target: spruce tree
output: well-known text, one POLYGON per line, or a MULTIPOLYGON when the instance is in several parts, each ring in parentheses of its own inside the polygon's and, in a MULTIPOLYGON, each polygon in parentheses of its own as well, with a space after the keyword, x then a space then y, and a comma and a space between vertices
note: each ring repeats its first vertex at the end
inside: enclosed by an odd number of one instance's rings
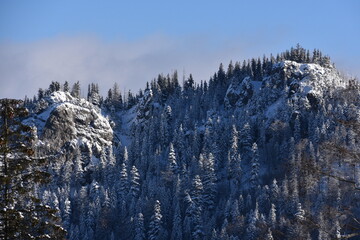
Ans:
POLYGON ((254 189, 255 190, 259 184, 259 159, 258 148, 256 143, 254 143, 252 147, 252 151, 251 168, 251 174, 250 181, 252 189, 254 189))
POLYGON ((177 201, 173 217, 172 231, 171 236, 171 240, 179 240, 183 239, 182 230, 182 226, 181 215, 179 203, 177 201))
POLYGON ((63 91, 65 92, 69 92, 70 90, 68 81, 65 81, 64 85, 63 86, 63 91))
POLYGON ((138 197, 138 196, 140 192, 140 175, 137 168, 134 166, 132 166, 132 168, 130 172, 130 191, 133 197, 138 197))
POLYGON ((160 203, 157 199, 154 206, 154 212, 151 218, 151 221, 149 225, 149 229, 148 236, 149 240, 161 239, 158 237, 160 237, 162 230, 162 219, 163 217, 161 213, 161 208, 160 203))
POLYGON ((23 107, 23 103, 21 100, 9 99, 1 99, 0 102, 0 172, 1 199, 0 204, 0 238, 5 240, 12 239, 40 239, 44 238, 63 239, 66 232, 58 223, 57 217, 55 216, 56 210, 45 204, 41 201, 36 190, 39 185, 45 183, 49 182, 49 174, 45 172, 42 165, 46 163, 45 158, 35 158, 32 146, 34 139, 33 129, 21 122, 22 118, 28 115, 27 109, 23 107))
POLYGON ((76 98, 80 98, 80 93, 81 89, 80 88, 80 84, 78 80, 76 83, 75 82, 72 88, 71 95, 76 98))
POLYGON ((169 168, 168 170, 175 174, 178 172, 178 167, 176 159, 176 156, 173 144, 171 143, 170 142, 170 146, 168 158, 168 168, 169 168))
POLYGON ((138 213, 135 218, 135 240, 141 240, 145 239, 144 221, 144 218, 142 213, 138 213))

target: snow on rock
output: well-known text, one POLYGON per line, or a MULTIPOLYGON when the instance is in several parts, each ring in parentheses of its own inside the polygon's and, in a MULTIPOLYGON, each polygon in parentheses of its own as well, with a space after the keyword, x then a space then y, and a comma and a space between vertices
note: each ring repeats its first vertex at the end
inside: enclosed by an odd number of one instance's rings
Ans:
POLYGON ((137 112, 137 119, 140 121, 149 117, 151 108, 151 104, 153 96, 152 90, 150 89, 146 89, 144 92, 144 96, 139 100, 137 112))
POLYGON ((91 152, 97 156, 99 156, 103 148, 112 145, 113 131, 108 120, 100 113, 100 109, 84 99, 79 99, 72 97, 69 93, 59 91, 51 94, 51 96, 44 98, 43 105, 47 107, 31 115, 25 122, 28 124, 36 126, 39 134, 42 141, 50 141, 52 142, 51 146, 55 148, 63 147, 66 144, 73 148, 77 146, 81 149, 85 151, 91 152))
MULTIPOLYGON (((228 89, 226 93, 224 102, 225 102, 226 107, 241 106, 246 105, 247 103, 253 95, 254 91, 254 80, 253 82, 250 77, 246 77, 240 81, 238 79, 234 78, 228 89)), ((258 85, 255 85, 258 90, 258 85)))
POLYGON ((117 132, 117 136, 118 136, 123 146, 129 146, 131 142, 131 132, 130 130, 132 125, 136 123, 137 117, 138 115, 137 106, 133 106, 133 107, 123 112, 120 117, 121 117, 121 125, 117 132))
POLYGON ((309 93, 314 92, 321 95, 325 91, 334 90, 340 87, 345 87, 346 83, 335 68, 331 66, 323 67, 317 64, 303 63, 299 63, 292 61, 285 61, 274 65, 273 69, 279 68, 283 70, 285 78, 289 80, 298 81, 299 87, 298 91, 305 95, 309 93))
POLYGON ((269 118, 273 118, 275 117, 277 113, 279 108, 283 105, 284 101, 284 100, 285 99, 281 98, 276 101, 276 102, 269 106, 265 114, 266 117, 269 118))

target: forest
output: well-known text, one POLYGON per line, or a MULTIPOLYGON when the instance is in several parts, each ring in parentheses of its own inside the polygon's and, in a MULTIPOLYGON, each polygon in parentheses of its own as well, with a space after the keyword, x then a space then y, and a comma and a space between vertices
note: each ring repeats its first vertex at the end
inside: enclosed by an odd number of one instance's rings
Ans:
POLYGON ((84 88, 79 82, 51 82, 48 88, 40 88, 37 95, 32 98, 25 97, 24 101, 5 99, 0 100, 0 179, 1 185, 0 218, 0 239, 109 239, 150 239, 214 239, 224 240, 287 239, 360 239, 360 137, 360 86, 357 79, 347 77, 340 73, 330 59, 319 50, 309 51, 298 45, 278 55, 228 63, 227 68, 222 64, 208 81, 197 81, 191 76, 179 76, 176 71, 166 75, 160 74, 136 93, 121 91, 117 82, 103 97, 100 92, 101 85, 94 83, 84 88))

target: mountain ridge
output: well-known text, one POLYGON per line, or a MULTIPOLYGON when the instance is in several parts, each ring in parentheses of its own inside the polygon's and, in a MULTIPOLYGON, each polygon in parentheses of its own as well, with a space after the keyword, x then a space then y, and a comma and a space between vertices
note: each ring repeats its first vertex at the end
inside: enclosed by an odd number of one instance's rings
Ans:
MULTIPOLYGON (((358 84, 342 77, 328 59, 315 50, 312 61, 304 49, 297 47, 271 60, 255 61, 230 67, 226 73, 220 65, 219 71, 208 81, 196 85, 191 74, 181 87, 176 75, 158 77, 136 96, 129 94, 125 102, 115 86, 105 100, 98 94, 98 86, 89 86, 88 101, 79 98, 78 91, 58 91, 61 87, 53 87, 53 91, 35 102, 28 104, 31 114, 25 123, 37 126, 40 142, 37 146, 39 154, 48 154, 57 149, 62 148, 62 155, 48 166, 53 175, 53 184, 38 193, 52 196, 46 198, 49 204, 59 209, 70 239, 145 239, 211 239, 280 239, 294 237, 302 239, 328 238, 351 232, 346 226, 354 221, 341 210, 358 197, 352 195, 352 187, 339 179, 353 166, 325 147, 334 144, 348 151, 356 151, 359 139, 356 129, 343 123, 358 120, 360 115, 358 84), (325 209, 334 209, 324 219, 325 209), (337 220, 337 214, 345 214, 343 219, 337 220), (339 173, 336 178, 328 176, 339 173)), ((348 175, 347 181, 357 182, 356 176, 348 175)), ((360 211, 356 205, 352 207, 353 212, 360 211)))

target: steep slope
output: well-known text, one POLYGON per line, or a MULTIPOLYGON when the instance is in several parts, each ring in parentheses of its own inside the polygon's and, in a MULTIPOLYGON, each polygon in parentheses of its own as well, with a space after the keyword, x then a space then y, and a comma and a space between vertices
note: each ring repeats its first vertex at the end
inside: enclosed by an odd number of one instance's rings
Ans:
POLYGON ((113 132, 108 119, 103 116, 100 109, 92 104, 83 99, 74 98, 67 92, 59 92, 61 91, 52 93, 49 97, 46 97, 37 103, 31 116, 25 122, 30 125, 36 126, 38 132, 39 138, 45 145, 50 143, 50 149, 60 149, 66 146, 77 145, 84 151, 87 151, 99 157, 103 149, 112 146, 113 132))

